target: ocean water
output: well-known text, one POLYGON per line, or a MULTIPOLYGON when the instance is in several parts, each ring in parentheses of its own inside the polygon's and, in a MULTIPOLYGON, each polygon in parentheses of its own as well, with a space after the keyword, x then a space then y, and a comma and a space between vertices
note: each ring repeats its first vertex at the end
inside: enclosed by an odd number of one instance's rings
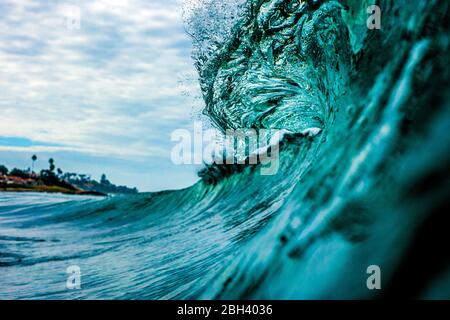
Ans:
POLYGON ((447 1, 420 0, 376 1, 382 10, 382 30, 367 29, 367 7, 372 3, 364 0, 322 1, 247 0, 221 4, 215 1, 205 1, 190 7, 187 28, 194 41, 193 56, 206 105, 204 114, 218 130, 245 128, 290 130, 280 144, 280 168, 276 175, 262 175, 256 166, 211 165, 202 172, 202 181, 184 190, 104 198, 78 197, 58 195, 0 193, 0 299, 285 299, 450 298, 448 214, 450 147, 449 68, 449 5, 447 1), (380 266, 382 290, 368 290, 366 283, 368 266, 380 266), (74 265, 81 269, 81 290, 66 289, 67 268, 74 265), (320 128, 321 132, 313 137, 300 133, 312 128, 320 128))

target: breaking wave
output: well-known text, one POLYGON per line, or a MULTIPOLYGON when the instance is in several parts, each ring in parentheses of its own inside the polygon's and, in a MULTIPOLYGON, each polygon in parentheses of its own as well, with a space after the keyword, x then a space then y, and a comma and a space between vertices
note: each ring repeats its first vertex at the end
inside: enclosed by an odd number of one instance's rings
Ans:
POLYGON ((188 189, 102 199, 31 195, 0 194, 0 298, 41 299, 310 299, 401 297, 450 297, 449 264, 446 246, 449 242, 446 206, 449 193, 450 121, 449 94, 449 2, 420 0, 376 1, 382 9, 382 30, 371 30, 366 27, 368 0, 318 1, 257 0, 221 2, 205 0, 189 4, 186 16, 188 33, 192 36, 195 48, 193 55, 205 103, 204 114, 218 130, 245 128, 289 130, 280 147, 280 169, 276 175, 261 175, 256 165, 212 165, 201 171, 202 180, 188 189), (366 288, 367 268, 370 264, 380 266, 383 273, 383 291, 371 291, 366 288), (65 290, 66 267, 77 264, 82 270, 82 290, 65 290), (301 134, 317 127, 316 135, 301 134), (439 254, 430 254, 429 247, 439 254))

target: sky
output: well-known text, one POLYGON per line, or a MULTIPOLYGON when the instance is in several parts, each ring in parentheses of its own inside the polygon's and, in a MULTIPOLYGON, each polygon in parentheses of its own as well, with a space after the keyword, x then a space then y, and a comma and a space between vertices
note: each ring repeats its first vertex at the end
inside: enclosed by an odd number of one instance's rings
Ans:
POLYGON ((180 0, 99 0, 95 1, 67 0, 52 1, 2 0, 0 6, 0 163, 10 167, 27 168, 31 166, 31 155, 37 154, 36 169, 48 168, 48 158, 55 158, 56 166, 66 172, 87 173, 97 180, 103 172, 113 183, 137 188, 141 191, 154 191, 187 187, 197 180, 196 167, 187 165, 174 165, 169 156, 174 144, 170 136, 175 129, 192 129, 194 118, 201 108, 201 102, 198 85, 191 55, 191 40, 184 30, 180 0))

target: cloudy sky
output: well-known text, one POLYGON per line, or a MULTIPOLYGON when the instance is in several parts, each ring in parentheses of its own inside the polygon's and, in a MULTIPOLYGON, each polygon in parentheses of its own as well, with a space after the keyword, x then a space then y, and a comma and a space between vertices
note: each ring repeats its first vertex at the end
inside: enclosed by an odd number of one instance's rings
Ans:
POLYGON ((31 164, 30 158, 34 153, 38 155, 37 169, 47 167, 47 159, 52 156, 61 170, 90 174, 96 179, 104 172, 113 183, 137 186, 142 192, 189 186, 196 180, 195 167, 177 166, 170 161, 170 152, 174 143, 170 141, 171 131, 181 128, 192 129, 192 124, 201 104, 194 70, 190 56, 191 43, 183 28, 180 0, 123 0, 71 1, 1 0, 0 8, 0 163, 12 167, 28 168, 31 164))

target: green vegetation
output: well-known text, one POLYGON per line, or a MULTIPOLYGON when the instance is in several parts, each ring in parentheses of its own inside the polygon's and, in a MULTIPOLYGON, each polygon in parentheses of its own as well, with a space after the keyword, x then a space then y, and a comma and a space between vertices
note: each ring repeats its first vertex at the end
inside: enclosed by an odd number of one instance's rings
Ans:
POLYGON ((0 165, 0 175, 6 175, 8 174, 8 170, 6 166, 2 165, 0 165))
POLYGON ((70 173, 66 173, 62 175, 63 180, 81 189, 86 190, 92 190, 98 192, 109 194, 131 194, 138 193, 138 190, 135 188, 129 188, 125 186, 118 186, 111 183, 107 178, 104 173, 101 177, 100 182, 92 179, 89 175, 81 174, 70 173))
POLYGON ((15 168, 11 170, 9 174, 11 176, 22 178, 22 179, 26 179, 30 177, 30 174, 25 171, 24 171, 20 169, 15 168))
POLYGON ((37 159, 37 156, 35 155, 33 155, 31 159, 32 159, 32 165, 31 169, 32 167, 31 171, 33 174, 34 170, 34 165, 37 159))
POLYGON ((55 160, 51 157, 48 161, 49 166, 48 169, 41 170, 38 174, 34 172, 34 165, 37 159, 36 154, 31 157, 32 163, 31 169, 23 170, 15 168, 10 171, 5 165, 0 165, 0 191, 15 191, 19 192, 24 191, 31 192, 54 192, 72 194, 96 195, 117 194, 131 194, 139 192, 136 188, 129 188, 125 186, 117 186, 111 183, 104 173, 101 177, 100 182, 93 180, 89 175, 73 173, 64 173, 61 168, 56 168, 55 160))

